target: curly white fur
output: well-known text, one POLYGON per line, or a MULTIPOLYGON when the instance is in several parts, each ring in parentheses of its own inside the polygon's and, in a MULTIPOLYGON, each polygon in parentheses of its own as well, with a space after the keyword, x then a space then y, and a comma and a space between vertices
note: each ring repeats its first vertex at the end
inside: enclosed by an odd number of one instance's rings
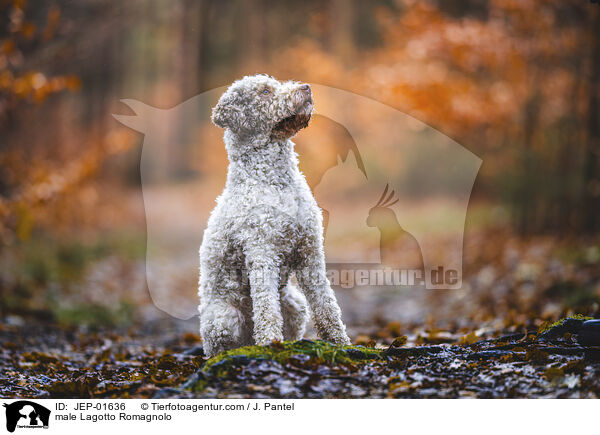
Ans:
POLYGON ((298 166, 298 162, 291 137, 308 123, 313 106, 310 86, 295 82, 280 82, 266 75, 246 76, 233 83, 222 96, 213 111, 212 121, 218 126, 225 128, 224 141, 230 162, 225 188, 209 218, 200 250, 200 330, 206 355, 213 356, 225 350, 254 343, 264 345, 276 340, 296 340, 303 336, 308 318, 307 300, 318 335, 322 338, 340 344, 349 344, 339 307, 326 275, 322 229, 322 214, 298 166), (290 281, 292 272, 296 277, 302 293, 290 281))

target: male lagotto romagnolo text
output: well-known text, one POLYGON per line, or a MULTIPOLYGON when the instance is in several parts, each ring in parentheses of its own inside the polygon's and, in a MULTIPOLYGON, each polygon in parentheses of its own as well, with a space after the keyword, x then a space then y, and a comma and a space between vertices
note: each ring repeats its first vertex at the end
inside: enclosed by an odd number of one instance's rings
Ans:
POLYGON ((314 106, 310 85, 296 82, 280 82, 266 74, 245 77, 233 83, 222 96, 213 110, 212 117, 214 124, 225 129, 224 140, 230 163, 225 188, 209 218, 200 250, 200 330, 206 355, 213 356, 228 349, 251 344, 265 345, 275 340, 296 340, 302 338, 310 312, 318 335, 323 339, 339 344, 349 344, 340 309, 326 275, 323 241, 322 214, 298 166, 298 162, 291 137, 308 124, 314 106), (296 277, 300 290, 289 281, 293 273, 296 277))

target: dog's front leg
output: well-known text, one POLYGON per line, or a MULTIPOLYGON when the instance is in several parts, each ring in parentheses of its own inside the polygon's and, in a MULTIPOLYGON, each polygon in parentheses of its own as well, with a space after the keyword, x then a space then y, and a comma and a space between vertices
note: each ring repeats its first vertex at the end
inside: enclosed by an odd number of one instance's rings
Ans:
POLYGON ((314 324, 320 338, 340 345, 350 344, 341 315, 341 310, 326 275, 326 268, 324 255, 321 249, 313 249, 311 253, 305 257, 302 267, 296 272, 296 277, 300 286, 304 292, 311 310, 314 324))
POLYGON ((254 338, 255 343, 259 345, 265 345, 275 340, 279 341, 283 341, 283 320, 280 307, 279 288, 279 267, 268 261, 262 261, 259 259, 255 259, 249 262, 249 274, 250 290, 253 308, 254 338))

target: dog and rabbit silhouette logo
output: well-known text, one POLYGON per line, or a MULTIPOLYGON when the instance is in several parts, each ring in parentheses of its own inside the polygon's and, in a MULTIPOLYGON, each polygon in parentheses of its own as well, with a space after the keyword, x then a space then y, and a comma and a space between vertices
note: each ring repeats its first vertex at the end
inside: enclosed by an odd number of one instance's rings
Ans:
MULTIPOLYGON (((369 98, 331 87, 313 84, 315 110, 311 124, 294 138, 302 170, 323 213, 325 252, 330 282, 335 287, 345 287, 338 281, 345 271, 351 271, 357 279, 368 276, 367 285, 381 286, 379 272, 399 272, 390 282, 406 288, 447 289, 462 289, 462 261, 464 228, 472 188, 482 162, 480 158, 444 134, 406 114, 369 98), (335 130, 335 136, 323 134, 322 126, 335 130), (406 270, 415 280, 406 280, 406 270)), ((185 300, 195 301, 198 276, 198 251, 209 214, 222 191, 227 171, 227 157, 222 138, 222 130, 210 125, 211 110, 226 88, 222 87, 200 94, 170 109, 156 108, 136 100, 122 100, 135 114, 112 115, 123 125, 144 134, 140 166, 147 230, 146 271, 148 286, 155 306, 178 318, 189 318, 195 315, 195 304, 187 304, 173 297, 172 286, 174 276, 189 293, 185 300)))
POLYGON ((8 432, 14 432, 16 428, 23 429, 48 428, 51 411, 45 407, 34 402, 25 400, 21 400, 8 404, 2 404, 5 408, 6 422, 6 428, 8 432))

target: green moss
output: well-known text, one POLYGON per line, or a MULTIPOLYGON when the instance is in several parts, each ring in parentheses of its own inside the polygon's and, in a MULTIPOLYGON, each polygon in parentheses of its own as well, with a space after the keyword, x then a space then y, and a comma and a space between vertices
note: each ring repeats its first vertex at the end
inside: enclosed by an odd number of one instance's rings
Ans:
POLYGON ((308 362, 331 365, 354 365, 359 360, 372 360, 381 357, 383 349, 369 348, 361 346, 338 346, 322 340, 311 341, 306 339, 293 342, 288 341, 267 346, 248 346, 226 351, 208 360, 203 367, 203 373, 220 376, 226 373, 228 366, 247 359, 270 359, 283 364, 292 360, 299 355, 306 355, 310 358, 308 362))
POLYGON ((204 379, 200 379, 191 385, 191 391, 196 392, 202 392, 208 386, 208 382, 204 379))
POLYGON ((555 338, 561 336, 566 333, 577 333, 581 327, 583 321, 592 319, 592 317, 588 317, 580 314, 575 315, 562 318, 552 323, 546 323, 540 326, 536 337, 544 339, 555 338))
POLYGON ((542 325, 538 331, 538 333, 543 333, 550 330, 551 329, 556 327, 561 326, 569 319, 580 320, 582 321, 594 319, 591 317, 585 316, 580 314, 577 314, 563 318, 560 319, 552 323, 546 323, 542 325))

